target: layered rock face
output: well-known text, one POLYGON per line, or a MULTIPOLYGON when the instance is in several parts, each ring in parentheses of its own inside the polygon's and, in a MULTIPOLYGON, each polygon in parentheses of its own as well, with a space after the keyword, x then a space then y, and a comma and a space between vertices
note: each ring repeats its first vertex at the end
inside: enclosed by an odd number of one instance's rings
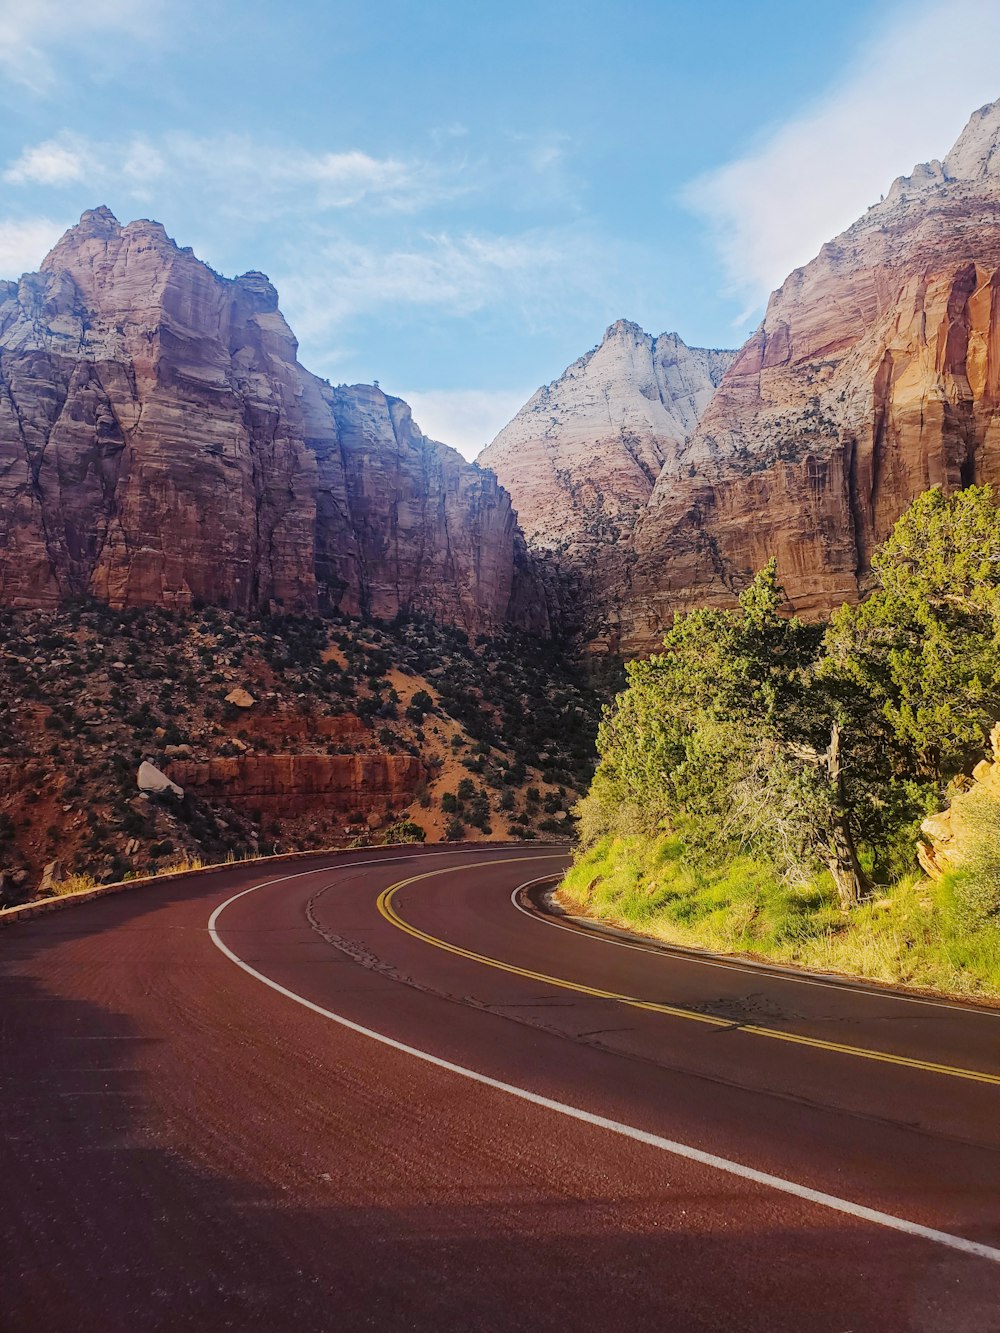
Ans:
POLYGON ((569 367, 560 378, 537 392, 479 457, 480 464, 493 470, 512 496, 522 529, 532 546, 559 560, 565 572, 584 584, 579 590, 593 633, 615 619, 614 609, 626 582, 626 549, 636 522, 646 506, 661 469, 692 432, 735 353, 687 347, 675 333, 654 338, 632 322, 620 320, 608 329, 601 344, 569 367))
POLYGON ((914 496, 935 483, 949 488, 1000 476, 1000 101, 977 112, 948 156, 896 181, 886 198, 789 278, 771 298, 763 323, 732 364, 689 441, 667 459, 637 530, 625 604, 624 649, 634 654, 655 649, 674 610, 696 605, 731 604, 738 590, 773 554, 793 606, 805 616, 818 616, 863 593, 871 552, 914 496))
POLYGON ((326 607, 390 617, 400 610, 422 611, 477 632, 513 623, 539 631, 547 629, 547 614, 507 495, 492 477, 418 431, 406 405, 370 386, 331 388, 298 365, 295 339, 281 314, 274 287, 258 272, 227 281, 169 239, 160 224, 141 220, 122 227, 107 209, 97 209, 64 236, 36 273, 0 285, 0 604, 49 606, 67 598, 94 596, 115 606, 215 604, 243 612, 270 608, 307 612, 326 607))
POLYGON ((249 806, 273 814, 295 814, 320 806, 344 812, 359 812, 365 815, 409 804, 428 775, 423 762, 411 755, 358 753, 343 755, 303 754, 267 754, 219 758, 204 762, 176 761, 170 766, 172 779, 202 798, 249 806))

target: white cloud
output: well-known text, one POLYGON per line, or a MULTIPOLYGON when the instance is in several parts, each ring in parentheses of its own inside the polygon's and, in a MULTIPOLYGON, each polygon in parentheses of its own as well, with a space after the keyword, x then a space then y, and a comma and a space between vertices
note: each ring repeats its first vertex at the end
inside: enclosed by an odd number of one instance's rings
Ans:
POLYGON ((512 418, 534 391, 533 386, 527 389, 509 390, 432 390, 404 392, 400 394, 412 407, 414 418, 424 433, 457 449, 470 459, 474 458, 512 418))
POLYGON ((58 82, 53 56, 62 48, 77 47, 91 37, 115 34, 141 40, 148 39, 156 32, 162 0, 144 0, 140 5, 133 0, 88 0, 84 5, 75 0, 0 0, 0 71, 9 80, 36 93, 47 93, 58 82))
POLYGON ((692 182, 684 191, 685 203, 708 220, 733 291, 756 306, 796 267, 812 259, 823 243, 842 230, 885 193, 896 176, 909 173, 915 163, 944 156, 975 108, 1000 96, 996 53, 1000 38, 1000 9, 994 0, 928 0, 916 7, 896 4, 841 81, 793 120, 770 131, 756 147, 692 182), (928 75, 930 59, 936 74, 928 75))
POLYGON ((11 184, 38 184, 50 186, 61 186, 80 182, 85 179, 85 145, 79 140, 66 136, 62 140, 52 139, 24 150, 19 158, 4 172, 4 179, 11 184))
POLYGON ((65 225, 46 218, 35 218, 20 221, 0 220, 0 277, 17 279, 22 273, 35 271, 43 258, 63 233, 65 225))

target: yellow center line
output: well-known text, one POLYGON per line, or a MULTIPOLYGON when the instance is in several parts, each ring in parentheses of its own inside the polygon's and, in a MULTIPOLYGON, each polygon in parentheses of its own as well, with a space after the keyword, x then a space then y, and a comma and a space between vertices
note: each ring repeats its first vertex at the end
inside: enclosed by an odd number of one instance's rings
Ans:
MULTIPOLYGON (((681 1007, 643 1000, 637 997, 597 988, 521 967, 447 942, 418 929, 400 916, 392 901, 398 892, 409 885, 440 875, 473 868, 465 865, 435 870, 397 882, 382 892, 376 902, 380 914, 395 927, 427 944, 468 960, 530 980, 593 997, 610 1000, 627 1006, 713 1026, 727 1028, 735 1032, 801 1045, 867 1060, 905 1067, 991 1085, 1000 1085, 1000 1075, 941 1064, 751 1024, 741 1025, 720 1017, 697 1013, 681 1007)), ((553 858, 522 858, 492 861, 491 865, 509 864, 518 861, 553 858)))

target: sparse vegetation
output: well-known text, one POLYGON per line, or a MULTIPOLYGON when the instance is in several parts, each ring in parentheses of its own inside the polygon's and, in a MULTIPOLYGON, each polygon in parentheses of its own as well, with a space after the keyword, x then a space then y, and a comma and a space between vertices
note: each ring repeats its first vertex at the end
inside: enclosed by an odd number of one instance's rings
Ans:
POLYGON ((428 838, 455 836, 507 836, 523 782, 546 786, 566 807, 580 795, 590 775, 598 699, 555 647, 513 632, 473 643, 460 631, 420 617, 401 617, 389 624, 335 617, 244 617, 213 607, 184 612, 153 609, 116 612, 95 602, 51 612, 0 612, 0 760, 15 776, 0 804, 0 892, 5 903, 32 895, 47 861, 62 859, 67 884, 80 875, 100 882, 160 870, 182 858, 210 861, 271 851, 384 840, 406 823, 428 838), (385 799, 342 810, 321 797, 293 811, 210 795, 191 783, 182 802, 139 794, 135 772, 144 757, 170 774, 210 760, 288 755, 377 754, 418 758, 423 770, 389 813, 385 799), (225 700, 239 686, 256 700, 247 710, 225 700), (542 701, 544 717, 533 715, 534 700, 542 701))

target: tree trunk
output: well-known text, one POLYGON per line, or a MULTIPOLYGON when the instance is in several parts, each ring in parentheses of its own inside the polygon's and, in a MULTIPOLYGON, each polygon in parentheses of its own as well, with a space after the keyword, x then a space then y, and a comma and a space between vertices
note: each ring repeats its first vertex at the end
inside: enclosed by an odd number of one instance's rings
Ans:
POLYGON ((872 886, 870 879, 861 867, 848 817, 840 755, 840 725, 835 722, 832 727, 830 745, 825 759, 833 796, 835 813, 829 835, 829 851, 827 862, 838 892, 841 910, 849 911, 869 896, 872 886))
POLYGON ((827 863, 837 889, 841 911, 847 912, 860 904, 871 892, 871 882, 859 863, 852 834, 845 816, 840 814, 830 833, 827 863))

